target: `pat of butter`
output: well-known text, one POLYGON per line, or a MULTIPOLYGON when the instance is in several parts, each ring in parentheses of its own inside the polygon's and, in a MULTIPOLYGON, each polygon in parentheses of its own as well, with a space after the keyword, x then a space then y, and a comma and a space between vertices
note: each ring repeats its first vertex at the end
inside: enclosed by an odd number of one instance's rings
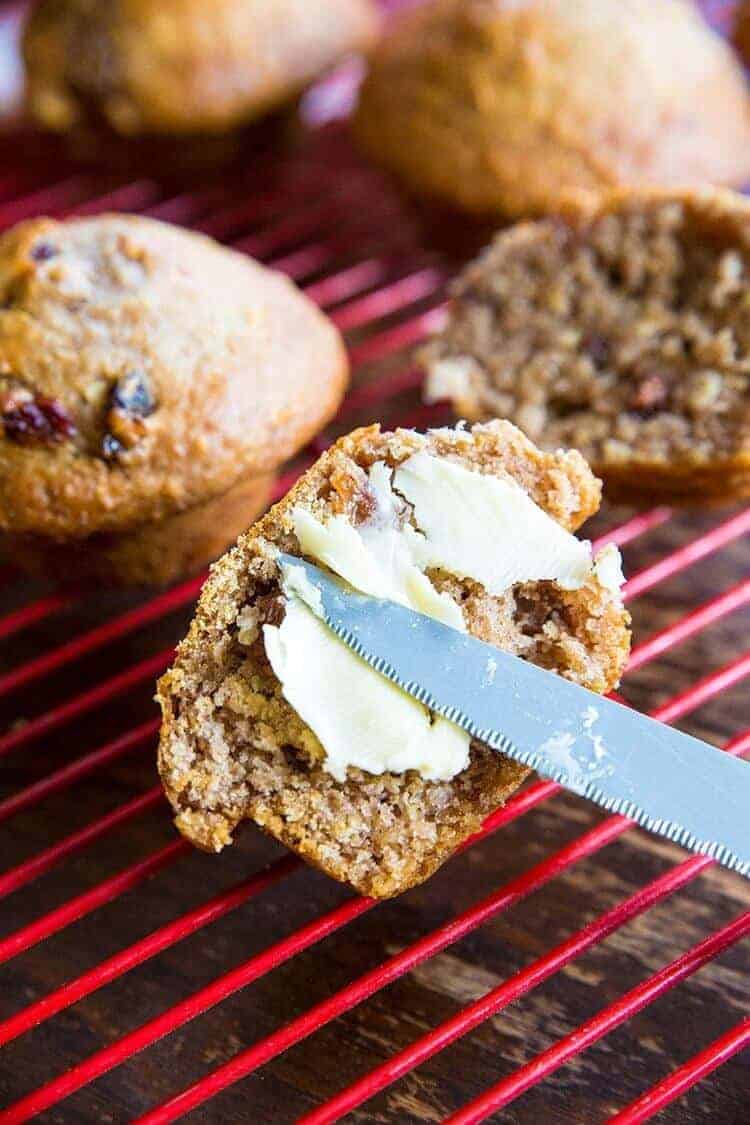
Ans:
MULTIPOLYGON (((549 578, 567 589, 579 588, 591 578, 617 591, 622 579, 617 548, 609 548, 592 564, 591 547, 564 530, 515 483, 478 473, 442 458, 417 452, 393 472, 380 462, 371 467, 368 483, 376 502, 373 518, 355 528, 342 517, 333 517, 324 524, 301 507, 293 512, 294 526, 302 551, 366 594, 398 602, 465 632, 462 610, 450 597, 437 591, 423 571, 431 568, 479 582, 490 594, 499 595, 516 583, 549 578), (400 518, 405 502, 412 508, 414 527, 400 518)), ((263 628, 266 650, 285 697, 316 735, 326 751, 326 769, 342 781, 350 764, 375 774, 416 769, 426 779, 449 779, 468 766, 470 737, 453 724, 434 715, 356 657, 321 621, 315 591, 300 568, 286 568, 282 585, 288 601, 284 623, 263 628)))
POLYGON ((374 774, 418 770, 424 779, 448 780, 468 766, 470 737, 449 721, 435 716, 383 676, 376 673, 333 634, 306 603, 319 595, 299 567, 286 569, 282 586, 287 597, 286 616, 280 627, 265 625, 263 629, 266 652, 288 702, 317 736, 326 751, 325 768, 342 783, 350 765, 374 774))
POLYGON ((448 596, 438 592, 415 561, 413 540, 398 526, 397 498, 391 488, 390 472, 383 463, 376 463, 369 473, 369 484, 377 505, 373 520, 356 528, 341 516, 334 516, 325 525, 301 507, 293 511, 294 529, 304 554, 324 564, 358 590, 374 597, 390 600, 432 617, 460 631, 466 631, 461 608, 448 596))
POLYGON ((401 465, 394 474, 394 487, 413 507, 415 521, 422 534, 408 528, 404 530, 411 542, 414 556, 421 568, 435 567, 457 576, 477 580, 490 594, 499 595, 516 583, 546 579, 554 580, 565 589, 580 588, 591 573, 591 547, 564 529, 535 503, 521 487, 514 482, 474 472, 458 464, 419 452, 401 465))

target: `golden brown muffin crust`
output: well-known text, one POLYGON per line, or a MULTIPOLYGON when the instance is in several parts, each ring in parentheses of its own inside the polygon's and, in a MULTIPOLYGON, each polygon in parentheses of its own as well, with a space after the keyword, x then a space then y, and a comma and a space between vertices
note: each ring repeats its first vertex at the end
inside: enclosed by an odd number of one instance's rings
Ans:
POLYGON ((732 40, 746 65, 750 65, 750 2, 746 0, 738 0, 736 7, 732 36, 732 40))
POLYGON ((709 183, 739 185, 750 177, 750 109, 743 75, 729 47, 705 25, 692 0, 435 0, 404 16, 376 50, 354 126, 366 150, 400 176, 413 189, 474 213, 519 216, 554 211, 565 188, 603 190, 621 185, 709 183))
MULTIPOLYGON (((366 470, 377 460, 394 467, 421 449, 479 471, 515 481, 561 525, 572 531, 599 506, 599 486, 578 453, 542 454, 510 423, 497 422, 471 430, 381 433, 377 426, 355 432, 338 442, 262 520, 212 570, 187 637, 180 647, 175 665, 159 682, 159 699, 164 715, 159 754, 159 769, 181 832, 200 847, 217 852, 231 841, 231 833, 242 820, 249 819, 337 879, 351 883, 359 892, 385 898, 426 879, 518 786, 528 771, 476 742, 472 745, 470 766, 450 782, 425 782, 418 773, 372 775, 351 766, 343 785, 323 768, 321 744, 286 702, 266 658, 259 627, 283 614, 274 549, 300 554, 290 515, 298 504, 325 520, 336 513, 356 523, 367 517, 366 470)), ((553 582, 521 583, 500 597, 491 597, 477 584, 432 571, 432 581, 461 604, 469 632, 601 693, 616 684, 628 653, 627 616, 618 597, 593 579, 580 590, 565 592, 553 582)))
POLYGON ((559 217, 505 230, 458 281, 447 327, 421 352, 431 397, 455 375, 453 400, 460 415, 471 418, 509 417, 543 447, 572 446, 580 450, 614 495, 686 499, 729 500, 750 493, 750 202, 732 192, 707 189, 701 192, 619 192, 602 198, 571 198, 559 217))
POLYGON ((377 9, 371 0, 191 0, 42 0, 34 9, 24 37, 29 106, 37 119, 48 128, 66 131, 97 115, 120 134, 222 132, 257 117, 290 97, 345 54, 371 45, 378 28, 377 9))
POLYGON ((303 445, 335 412, 347 381, 348 365, 340 336, 323 314, 282 276, 199 235, 147 219, 112 215, 61 223, 40 219, 22 224, 0 237, 0 530, 69 539, 155 522, 227 491, 238 480, 268 472, 303 445))
POLYGON ((86 538, 63 541, 32 535, 0 533, 0 558, 19 568, 41 575, 54 582, 148 586, 165 586, 196 573, 219 556, 268 507, 276 477, 268 476, 240 480, 223 494, 156 522, 123 531, 96 533, 86 538))

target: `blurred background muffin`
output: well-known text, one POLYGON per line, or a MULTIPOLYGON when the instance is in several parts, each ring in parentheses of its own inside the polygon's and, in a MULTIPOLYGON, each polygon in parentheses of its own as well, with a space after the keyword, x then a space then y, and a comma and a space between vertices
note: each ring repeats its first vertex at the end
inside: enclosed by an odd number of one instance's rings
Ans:
POLYGON ((733 41, 745 64, 750 66, 750 2, 746 0, 738 0, 734 17, 734 25, 732 35, 733 41))
POLYGON ((42 0, 32 10, 24 36, 28 102, 33 117, 46 128, 64 133, 84 124, 104 122, 117 133, 126 136, 222 133, 248 123, 283 103, 348 52, 365 48, 373 42, 378 28, 377 8, 373 0, 209 0, 42 0))
POLYGON ((750 177, 750 111, 744 77, 731 49, 709 29, 691 0, 436 0, 404 15, 376 50, 354 125, 364 149, 416 191, 475 214, 518 216, 554 211, 566 187, 596 191, 622 185, 707 183, 738 186, 750 177))

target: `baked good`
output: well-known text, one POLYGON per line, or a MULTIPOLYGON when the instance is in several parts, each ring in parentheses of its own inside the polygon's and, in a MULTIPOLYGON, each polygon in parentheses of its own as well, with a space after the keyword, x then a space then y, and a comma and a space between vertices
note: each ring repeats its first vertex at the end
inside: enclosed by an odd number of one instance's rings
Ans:
POLYGON ((520 225, 503 232, 457 282, 447 328, 422 351, 421 360, 427 371, 426 398, 451 398, 459 415, 470 419, 509 417, 545 449, 566 445, 579 449, 614 497, 725 501, 750 493, 750 203, 732 192, 709 189, 698 192, 621 192, 599 199, 571 199, 558 217, 520 225))
POLYGON ((268 508, 276 478, 273 473, 262 476, 242 478, 226 492, 160 520, 150 522, 122 531, 96 532, 88 536, 65 541, 27 533, 0 533, 0 556, 18 568, 41 576, 81 583, 151 586, 167 586, 188 575, 194 574, 215 558, 268 508))
POLYGON ((46 128, 64 132, 92 120, 103 120, 120 135, 221 133, 253 120, 287 100, 346 53, 367 47, 377 32, 377 11, 373 0, 326 0, 325 5, 302 0, 129 0, 42 0, 34 7, 24 35, 24 54, 28 79, 28 103, 33 116, 46 128))
MULTIPOLYGON (((413 604, 453 625, 602 693, 616 685, 628 653, 627 615, 621 603, 616 550, 592 563, 589 548, 568 534, 599 507, 600 486, 577 452, 542 454, 509 422, 494 422, 471 429, 381 432, 377 426, 355 431, 326 452, 289 493, 214 566, 174 665, 158 684, 163 716, 159 770, 180 831, 201 849, 220 851, 239 823, 248 818, 327 873, 369 895, 388 898, 426 879, 524 780, 526 769, 468 738, 449 769, 433 743, 410 752, 413 713, 390 720, 391 695, 372 713, 368 691, 399 692, 337 642, 309 611, 302 612, 276 561, 279 549, 327 564, 369 593, 352 568, 335 561, 341 553, 354 567, 362 549, 391 597, 413 604), (448 548, 471 549, 470 571, 481 562, 497 569, 500 577, 456 578, 456 563, 423 559, 417 574, 401 555, 404 542, 437 551, 442 519, 451 495, 459 501, 455 516, 464 531, 450 527, 448 548), (552 538, 575 552, 582 570, 568 588, 539 575, 558 573, 547 556, 552 538), (515 555, 509 536, 495 537, 494 520, 511 501, 524 509, 509 516, 531 529, 515 555), (427 509, 407 489, 407 474, 437 473, 442 483, 427 485, 427 509), (477 521, 465 491, 468 487, 489 516, 477 521), (473 534, 491 537, 492 549, 474 551, 473 534), (278 662, 285 652, 297 666, 284 670, 278 662), (282 634, 300 623, 313 634, 282 634), (502 496, 487 507, 485 489, 502 496), (316 647, 321 636, 337 650, 316 647), (515 581, 535 569, 535 580, 515 581), (352 705, 351 717, 338 711, 352 705)), ((438 740, 456 733, 438 727, 439 719, 428 732, 438 740)), ((408 700, 426 722, 424 708, 408 700)))
POLYGON ((147 577, 173 577, 218 555, 257 514, 267 500, 274 469, 302 446, 336 412, 349 370, 341 337, 323 314, 285 278, 207 238, 149 219, 110 215, 61 223, 42 218, 21 224, 0 237, 0 548, 10 557, 75 579, 80 574, 140 582, 147 577), (66 557, 74 568, 60 569, 66 557))
POLYGON ((412 190, 476 214, 521 217, 554 211, 565 188, 597 191, 626 186, 712 183, 738 186, 750 178, 750 113, 743 74, 730 48, 707 27, 691 0, 437 0, 405 15, 375 51, 356 117, 356 131, 368 154, 399 175, 412 190))
POLYGON ((739 0, 736 6, 732 36, 734 44, 746 65, 750 65, 750 3, 746 0, 739 0))

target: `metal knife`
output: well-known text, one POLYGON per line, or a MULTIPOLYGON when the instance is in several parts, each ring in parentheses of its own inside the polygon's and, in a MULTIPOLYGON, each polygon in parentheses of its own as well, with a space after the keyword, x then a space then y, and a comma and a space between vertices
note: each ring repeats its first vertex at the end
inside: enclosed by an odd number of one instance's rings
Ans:
POLYGON ((581 796, 691 850, 709 857, 750 878, 750 764, 685 734, 396 603, 362 595, 305 560, 282 554, 278 561, 288 567, 302 567, 321 598, 316 608, 332 631, 362 659, 424 705, 457 724, 479 740, 581 796))

